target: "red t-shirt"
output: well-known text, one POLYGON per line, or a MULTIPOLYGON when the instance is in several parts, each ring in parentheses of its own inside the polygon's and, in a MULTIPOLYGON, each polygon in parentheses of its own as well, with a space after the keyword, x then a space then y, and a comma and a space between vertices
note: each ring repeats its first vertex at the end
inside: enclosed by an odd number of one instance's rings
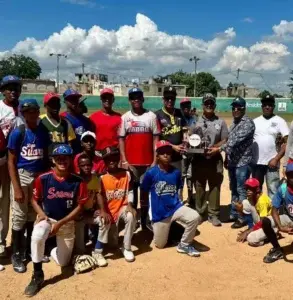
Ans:
POLYGON ((100 150, 99 151, 111 146, 118 146, 118 129, 120 125, 121 121, 121 114, 114 112, 112 114, 108 114, 102 111, 100 111, 93 113, 90 117, 90 119, 94 125, 95 129, 96 139, 96 150, 100 150))
MULTIPOLYGON (((92 162, 93 162, 92 172, 97 173, 95 174, 100 174, 105 172, 106 171, 106 167, 104 162, 101 157, 100 159, 98 156, 95 156, 92 162)), ((78 165, 78 160, 79 156, 83 153, 80 153, 76 155, 74 159, 74 172, 77 174, 81 173, 80 172, 78 165)))

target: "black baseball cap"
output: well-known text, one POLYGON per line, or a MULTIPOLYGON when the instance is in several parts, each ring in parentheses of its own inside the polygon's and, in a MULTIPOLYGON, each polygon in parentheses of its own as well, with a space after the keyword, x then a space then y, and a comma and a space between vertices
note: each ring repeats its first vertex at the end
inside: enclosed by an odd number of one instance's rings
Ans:
POLYGON ((109 147, 108 147, 102 150, 101 153, 103 159, 104 159, 111 156, 115 155, 119 155, 120 153, 119 149, 117 147, 111 146, 109 147))
POLYGON ((216 103, 216 98, 212 95, 214 94, 208 93, 207 94, 206 93, 202 99, 202 101, 203 105, 206 101, 214 101, 212 102, 216 103))
POLYGON ((231 106, 235 106, 246 107, 246 103, 245 99, 244 99, 241 97, 236 97, 231 104, 231 106))
POLYGON ((171 95, 176 97, 177 95, 177 93, 175 87, 171 86, 166 86, 165 88, 164 86, 163 96, 166 97, 164 96, 169 96, 171 95))
POLYGON ((262 103, 267 102, 276 104, 275 103, 275 97, 272 95, 267 95, 263 97, 262 96, 261 101, 262 103))

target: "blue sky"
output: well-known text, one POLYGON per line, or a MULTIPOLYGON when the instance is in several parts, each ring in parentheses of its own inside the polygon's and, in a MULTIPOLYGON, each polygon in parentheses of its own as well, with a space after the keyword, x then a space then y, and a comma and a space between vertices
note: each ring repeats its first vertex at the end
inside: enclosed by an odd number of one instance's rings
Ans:
MULTIPOLYGON (((63 77, 68 76, 69 69, 84 61, 89 68, 110 69, 114 72, 128 73, 140 69, 144 76, 154 73, 167 73, 181 68, 191 72, 192 66, 187 62, 190 55, 199 55, 202 59, 199 68, 219 72, 241 68, 266 74, 279 72, 279 81, 284 82, 289 71, 288 66, 292 62, 291 55, 293 36, 293 7, 290 0, 255 0, 237 1, 227 0, 223 1, 211 0, 200 1, 174 0, 165 1, 113 0, 102 1, 88 0, 31 0, 27 1, 17 0, 0 0, 2 7, 0 14, 1 25, 0 36, 0 56, 21 52, 39 60, 46 76, 54 76, 49 67, 53 62, 47 58, 50 51, 61 51, 71 58, 63 62, 63 77), (19 41, 23 41, 28 37, 36 39, 24 42, 19 46, 15 47, 19 41), (131 26, 121 30, 124 25, 131 26), (85 30, 82 34, 77 28, 85 30), (94 27, 94 33, 89 34, 94 27), (282 19, 287 22, 281 24, 282 19), (93 26, 100 26, 100 30, 93 26)), ((249 84, 262 84, 258 78, 249 78, 249 84)), ((223 82, 230 81, 231 74, 218 79, 223 82)))

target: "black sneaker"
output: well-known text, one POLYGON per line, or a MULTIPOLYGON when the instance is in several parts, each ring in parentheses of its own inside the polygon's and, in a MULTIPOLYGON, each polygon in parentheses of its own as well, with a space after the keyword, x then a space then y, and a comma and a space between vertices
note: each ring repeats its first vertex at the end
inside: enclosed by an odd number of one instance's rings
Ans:
POLYGON ((280 259, 283 259, 284 257, 283 253, 282 248, 272 248, 264 258, 263 261, 265 263, 272 263, 280 259))
POLYGON ((13 267, 14 271, 18 273, 25 273, 27 269, 23 261, 23 258, 21 254, 19 253, 17 253, 12 255, 11 260, 13 267))
POLYGON ((43 271, 35 271, 33 275, 31 281, 27 287, 26 286, 24 294, 27 296, 33 296, 37 294, 41 288, 43 283, 44 283, 44 275, 43 271))
POLYGON ((246 222, 243 221, 238 219, 238 220, 235 221, 231 226, 232 229, 238 229, 243 227, 247 225, 246 222))

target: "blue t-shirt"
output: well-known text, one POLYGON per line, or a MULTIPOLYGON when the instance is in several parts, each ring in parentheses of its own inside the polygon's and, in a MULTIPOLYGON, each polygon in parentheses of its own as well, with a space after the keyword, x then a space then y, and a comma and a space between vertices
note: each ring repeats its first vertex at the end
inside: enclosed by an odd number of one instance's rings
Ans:
POLYGON ((35 180, 34 185, 34 189, 33 194, 34 200, 38 202, 42 206, 45 213, 47 217, 54 219, 58 221, 64 218, 76 208, 79 204, 83 205, 88 199, 87 186, 85 182, 79 177, 77 175, 71 174, 68 178, 61 180, 55 175, 54 171, 50 171, 41 175, 35 180))
POLYGON ((27 171, 36 173, 45 171, 44 157, 44 149, 48 148, 49 138, 48 133, 43 130, 39 125, 34 131, 26 127, 24 134, 22 132, 19 127, 14 129, 9 136, 8 144, 7 148, 10 150, 14 150, 17 155, 17 169, 24 169, 27 171))
POLYGON ((72 126, 76 136, 76 139, 72 141, 72 146, 74 153, 78 153, 82 152, 81 144, 80 142, 81 136, 84 132, 89 131, 93 131, 93 127, 89 118, 83 115, 78 116, 74 116, 68 113, 69 112, 65 112, 61 115, 65 118, 70 122, 72 126))
POLYGON ((276 208, 276 209, 280 209, 283 205, 285 209, 285 213, 289 216, 289 218, 293 220, 293 194, 289 192, 288 188, 287 187, 285 192, 282 187, 283 186, 280 186, 277 191, 272 200, 272 206, 276 208))
POLYGON ((172 166, 168 172, 163 171, 156 165, 150 169, 146 172, 141 186, 141 189, 146 192, 150 192, 149 207, 149 213, 151 221, 158 222, 173 215, 176 210, 182 206, 182 204, 179 198, 178 191, 183 188, 183 185, 180 171, 172 166))

